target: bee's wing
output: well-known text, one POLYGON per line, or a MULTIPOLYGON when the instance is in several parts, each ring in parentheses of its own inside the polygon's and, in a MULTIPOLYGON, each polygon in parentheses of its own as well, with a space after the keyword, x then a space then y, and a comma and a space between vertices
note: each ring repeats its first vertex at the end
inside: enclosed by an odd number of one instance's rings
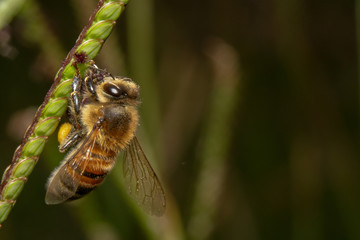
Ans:
POLYGON ((146 212, 152 215, 161 216, 165 212, 166 203, 164 191, 160 183, 158 178, 147 159, 136 137, 135 136, 125 151, 124 163, 124 167, 123 169, 127 188, 129 193, 143 208, 146 212))
POLYGON ((54 171, 49 179, 48 184, 45 200, 46 204, 58 204, 63 202, 72 198, 76 198, 77 192, 82 175, 86 167, 96 140, 98 133, 101 130, 95 125, 91 132, 89 133, 83 141, 78 144, 82 144, 67 156, 62 164, 56 169, 54 171))

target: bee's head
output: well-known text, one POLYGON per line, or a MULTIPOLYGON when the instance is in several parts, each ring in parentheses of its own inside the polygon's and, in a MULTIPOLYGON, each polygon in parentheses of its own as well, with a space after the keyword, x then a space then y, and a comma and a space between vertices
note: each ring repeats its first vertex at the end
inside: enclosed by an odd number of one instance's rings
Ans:
POLYGON ((96 87, 96 91, 99 101, 105 103, 111 102, 112 103, 120 103, 130 105, 139 105, 139 86, 129 78, 119 77, 111 78, 113 77, 105 77, 103 82, 102 82, 96 87))

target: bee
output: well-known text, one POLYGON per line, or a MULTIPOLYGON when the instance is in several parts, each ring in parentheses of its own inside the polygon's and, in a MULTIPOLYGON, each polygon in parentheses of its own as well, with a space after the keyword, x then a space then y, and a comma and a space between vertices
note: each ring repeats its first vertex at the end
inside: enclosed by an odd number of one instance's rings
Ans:
POLYGON ((80 198, 89 193, 101 183, 114 166, 120 152, 124 151, 123 173, 128 191, 143 208, 147 212, 152 215, 160 216, 164 213, 166 204, 164 191, 157 176, 146 157, 135 134, 139 119, 137 108, 140 103, 139 96, 139 86, 129 78, 121 77, 114 77, 109 73, 91 64, 84 80, 80 78, 78 73, 73 80, 68 112, 70 124, 66 123, 60 128, 58 136, 60 143, 59 148, 60 152, 69 151, 58 168, 54 170, 48 181, 45 199, 46 204, 56 204, 80 198))

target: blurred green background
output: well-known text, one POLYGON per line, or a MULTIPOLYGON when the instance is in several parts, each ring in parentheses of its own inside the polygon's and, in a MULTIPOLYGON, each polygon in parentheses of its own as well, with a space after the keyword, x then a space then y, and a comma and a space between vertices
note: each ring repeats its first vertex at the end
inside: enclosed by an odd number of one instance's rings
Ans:
MULTIPOLYGON (((307 0, 273 1, 235 0, 213 1, 131 0, 96 60, 97 65, 115 74, 131 77, 141 85, 142 103, 140 110, 142 119, 138 135, 150 161, 158 173, 165 188, 168 202, 166 216, 159 218, 146 216, 122 190, 121 160, 102 186, 85 198, 70 204, 48 206, 44 204, 45 184, 50 173, 63 157, 58 151, 55 136, 51 138, 9 217, 0 231, 0 239, 105 239, 255 239, 360 239, 360 203, 359 118, 357 30, 360 26, 360 10, 356 15, 356 1, 313 1, 307 0)), ((37 108, 42 102, 63 59, 71 48, 94 8, 96 1, 84 0, 47 1, 43 0, 2 0, 0 4, 0 70, 1 76, 0 113, 0 131, 1 173, 8 164, 37 108)))

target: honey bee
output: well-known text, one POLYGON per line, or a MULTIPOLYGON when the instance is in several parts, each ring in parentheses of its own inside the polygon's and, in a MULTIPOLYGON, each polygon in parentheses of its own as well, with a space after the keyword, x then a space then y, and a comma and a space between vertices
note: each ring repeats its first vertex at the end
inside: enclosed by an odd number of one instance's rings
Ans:
POLYGON ((74 77, 72 87, 69 110, 69 119, 71 124, 67 123, 60 128, 58 137, 60 142, 59 149, 62 153, 71 148, 58 168, 54 170, 48 181, 45 200, 46 204, 56 204, 80 198, 87 194, 99 185, 114 166, 120 152, 124 150, 124 165, 123 170, 128 191, 143 208, 147 212, 152 215, 160 216, 164 213, 166 204, 165 195, 158 178, 146 157, 135 135, 139 120, 137 108, 140 102, 139 97, 139 86, 129 78, 119 77, 114 77, 109 73, 92 65, 89 69, 84 81, 78 75, 74 77))

